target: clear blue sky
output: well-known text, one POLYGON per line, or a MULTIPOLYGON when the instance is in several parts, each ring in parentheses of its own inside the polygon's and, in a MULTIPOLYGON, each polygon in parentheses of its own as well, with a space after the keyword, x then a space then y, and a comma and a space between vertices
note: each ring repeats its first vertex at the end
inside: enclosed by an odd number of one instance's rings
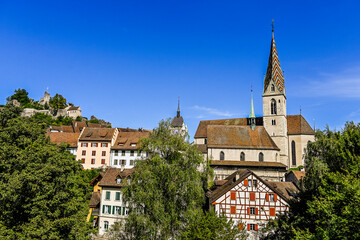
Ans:
POLYGON ((181 96, 181 111, 192 137, 200 120, 248 116, 250 107, 250 86, 253 85, 256 115, 262 116, 262 93, 263 75, 266 70, 271 38, 271 20, 275 18, 275 36, 281 66, 285 73, 288 114, 298 114, 301 105, 303 114, 311 125, 316 121, 316 126, 323 129, 327 124, 332 128, 341 128, 347 120, 360 121, 360 3, 355 1, 153 1, 18 1, 0 1, 0 104, 5 104, 5 98, 13 93, 14 89, 25 88, 31 97, 37 100, 42 96, 47 87, 52 95, 59 93, 66 97, 68 101, 81 106, 84 116, 94 115, 111 122, 114 126, 153 129, 161 119, 175 116, 177 107, 177 97, 181 96))

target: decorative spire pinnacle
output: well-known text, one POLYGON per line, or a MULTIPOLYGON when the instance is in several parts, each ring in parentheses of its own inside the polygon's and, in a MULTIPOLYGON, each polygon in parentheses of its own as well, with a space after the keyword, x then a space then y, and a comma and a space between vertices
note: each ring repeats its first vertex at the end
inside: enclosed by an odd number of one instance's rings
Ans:
POLYGON ((180 97, 178 97, 178 106, 177 113, 177 117, 180 117, 180 97))
POLYGON ((285 94, 285 89, 284 74, 282 70, 281 69, 279 60, 276 47, 274 36, 274 19, 272 22, 272 34, 271 45, 268 64, 267 70, 264 82, 264 93, 268 91, 269 86, 272 85, 276 86, 278 91, 283 94, 285 94))
POLYGON ((252 130, 254 130, 256 126, 255 117, 256 119, 254 112, 253 97, 253 90, 251 85, 251 106, 249 118, 250 118, 250 126, 252 130))
POLYGON ((255 118, 254 110, 253 99, 253 90, 251 85, 251 106, 249 118, 255 118))

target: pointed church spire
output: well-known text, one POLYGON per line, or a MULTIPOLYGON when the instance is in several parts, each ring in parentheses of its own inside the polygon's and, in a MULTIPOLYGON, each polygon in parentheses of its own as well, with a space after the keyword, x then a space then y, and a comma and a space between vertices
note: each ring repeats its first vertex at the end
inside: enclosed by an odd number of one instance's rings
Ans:
POLYGON ((177 117, 180 117, 180 97, 178 97, 178 106, 177 113, 177 117))
POLYGON ((273 19, 272 26, 272 35, 270 52, 267 70, 264 82, 264 93, 268 90, 270 85, 271 87, 273 84, 275 88, 275 85, 279 92, 285 94, 285 88, 284 77, 283 73, 281 69, 279 60, 276 47, 274 35, 274 21, 273 19))
POLYGON ((251 86, 251 106, 249 118, 255 118, 254 110, 253 99, 253 91, 251 86))
POLYGON ((253 97, 253 90, 251 85, 251 106, 249 118, 250 118, 250 127, 253 131, 256 127, 256 123, 255 119, 256 119, 254 112, 253 97))

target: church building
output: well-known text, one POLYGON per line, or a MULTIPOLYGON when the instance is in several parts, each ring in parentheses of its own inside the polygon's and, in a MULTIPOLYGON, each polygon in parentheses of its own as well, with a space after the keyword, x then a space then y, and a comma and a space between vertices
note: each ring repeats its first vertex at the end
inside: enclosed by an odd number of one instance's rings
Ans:
POLYGON ((209 120, 200 122, 194 137, 194 142, 207 159, 211 160, 211 165, 215 170, 215 179, 224 179, 236 170, 245 169, 249 169, 265 180, 280 181, 284 181, 284 174, 288 169, 304 165, 304 151, 309 141, 314 141, 315 132, 302 115, 287 115, 287 111, 286 107, 287 101, 284 76, 281 69, 276 47, 273 28, 267 72, 264 81, 264 88, 262 93, 263 101, 263 117, 255 117, 253 105, 253 100, 251 94, 251 108, 249 118, 244 118, 209 120))

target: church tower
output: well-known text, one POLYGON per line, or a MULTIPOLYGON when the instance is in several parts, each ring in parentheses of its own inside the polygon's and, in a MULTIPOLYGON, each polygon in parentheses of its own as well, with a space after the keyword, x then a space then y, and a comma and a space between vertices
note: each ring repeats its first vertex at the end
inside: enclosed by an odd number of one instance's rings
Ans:
POLYGON ((288 145, 287 126, 286 103, 285 85, 283 73, 281 69, 276 47, 274 36, 274 25, 272 25, 272 37, 271 42, 270 53, 266 75, 264 80, 263 101, 263 123, 265 128, 276 144, 280 149, 280 160, 282 164, 288 165, 288 145))

